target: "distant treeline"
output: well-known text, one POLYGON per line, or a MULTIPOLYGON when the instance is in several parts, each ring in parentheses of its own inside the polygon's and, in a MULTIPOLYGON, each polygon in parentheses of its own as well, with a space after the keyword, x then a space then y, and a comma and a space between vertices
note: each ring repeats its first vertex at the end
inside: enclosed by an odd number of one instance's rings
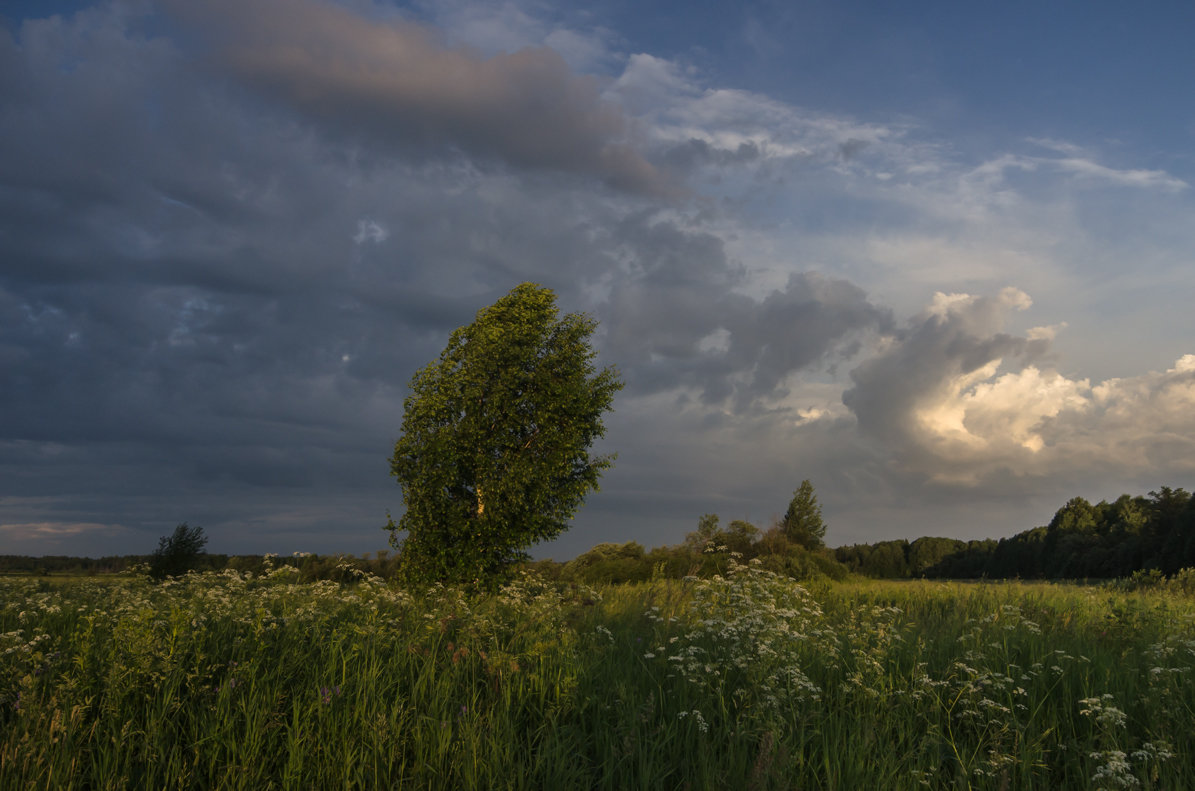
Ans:
MULTIPOLYGON (((579 583, 616 583, 642 581, 657 577, 709 576, 727 571, 732 558, 743 563, 757 558, 765 568, 800 579, 821 576, 842 579, 848 575, 847 568, 834 559, 833 551, 811 541, 809 547, 791 539, 780 524, 764 531, 745 521, 737 519, 723 528, 716 515, 708 514, 700 518, 697 531, 690 533, 682 544, 645 550, 638 542, 600 544, 569 562, 530 561, 526 564, 550 578, 579 583)), ((363 571, 389 580, 397 575, 399 554, 380 551, 371 556, 297 554, 292 556, 232 556, 220 554, 200 554, 189 567, 198 572, 232 569, 262 575, 287 565, 299 570, 298 582, 326 579, 350 581, 363 571)), ((100 558, 0 556, 0 574, 93 575, 147 572, 152 555, 131 555, 100 558)))
MULTIPOLYGON (((313 581, 321 579, 337 579, 352 575, 350 568, 388 578, 394 575, 398 556, 382 550, 371 556, 325 555, 298 553, 290 556, 254 555, 200 554, 190 566, 196 572, 231 570, 261 575, 284 565, 299 569, 299 581, 313 581)), ((45 556, 37 557, 10 555, 0 555, 0 574, 88 576, 127 573, 142 573, 147 571, 152 555, 110 556, 96 559, 64 556, 45 556)))
POLYGON ((702 516, 699 531, 689 534, 684 543, 647 550, 637 542, 600 544, 570 561, 563 563, 544 561, 532 564, 545 574, 565 581, 590 584, 635 582, 658 578, 678 579, 688 576, 707 577, 728 572, 731 560, 744 564, 756 559, 763 568, 798 579, 817 577, 843 579, 848 576, 848 569, 836 560, 831 549, 804 546, 788 539, 780 528, 775 526, 763 532, 748 522, 736 520, 724 529, 714 529, 711 536, 707 528, 718 521, 715 515, 702 516))
MULTIPOLYGON (((537 561, 528 564, 550 577, 572 582, 616 583, 725 573, 732 557, 741 563, 756 559, 764 568, 799 579, 823 576, 839 580, 851 573, 880 578, 1099 579, 1125 578, 1141 571, 1170 576, 1182 569, 1195 567, 1195 498, 1183 489, 1163 487, 1144 496, 1126 495, 1094 504, 1076 496, 1058 510, 1048 525, 1027 530, 1008 538, 965 541, 937 536, 827 548, 779 523, 764 531, 740 519, 721 527, 717 515, 705 514, 682 544, 646 549, 637 542, 600 544, 569 562, 537 561)), ((380 551, 371 556, 297 554, 290 556, 201 554, 192 565, 196 572, 233 569, 261 575, 284 565, 299 570, 298 581, 326 579, 350 580, 363 571, 389 580, 397 574, 399 554, 380 551)), ((0 574, 92 575, 145 572, 151 555, 92 557, 0 555, 0 574)))
POLYGON ((148 563, 150 555, 107 556, 99 558, 64 556, 42 556, 0 555, 0 574, 59 574, 82 575, 114 574, 124 572, 139 563, 143 564, 148 563))
POLYGON ((914 577, 967 579, 982 578, 1063 579, 1127 577, 1139 571, 1153 571, 1170 576, 1183 568, 1195 567, 1195 499, 1183 489, 1163 487, 1144 496, 1123 495, 1112 502, 1102 501, 1094 505, 1078 496, 1058 510, 1048 525, 1027 530, 1008 538, 966 541, 947 538, 921 538, 914 541, 899 540, 839 547, 834 552, 836 559, 854 572, 874 577, 891 578, 914 577))

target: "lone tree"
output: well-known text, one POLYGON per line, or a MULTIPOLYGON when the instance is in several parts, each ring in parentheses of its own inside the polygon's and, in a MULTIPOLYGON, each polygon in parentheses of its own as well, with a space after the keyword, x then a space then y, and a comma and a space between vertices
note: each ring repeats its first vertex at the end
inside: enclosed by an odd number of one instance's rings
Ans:
POLYGON ((406 509, 397 525, 390 519, 391 543, 401 549, 401 567, 407 578, 426 581, 493 582, 515 562, 526 557, 524 547, 561 534, 589 491, 598 489, 599 474, 613 463, 613 455, 591 456, 588 449, 605 432, 601 417, 623 385, 614 368, 594 369, 595 352, 588 342, 597 322, 582 313, 559 316, 552 290, 524 282, 490 307, 480 310, 474 322, 453 332, 442 355, 414 375, 406 402, 402 430, 391 461, 391 471, 401 485, 406 509), (407 531, 401 543, 397 531, 407 531))
POLYGON ((785 536, 791 541, 809 549, 820 549, 824 547, 825 524, 822 519, 821 508, 814 493, 813 487, 809 480, 805 478, 795 492, 781 523, 785 536))
POLYGON ((149 573, 154 579, 161 580, 168 576, 179 576, 192 569, 204 549, 208 539, 204 534, 202 526, 190 527, 184 522, 176 527, 172 535, 160 537, 158 549, 151 555, 149 573))

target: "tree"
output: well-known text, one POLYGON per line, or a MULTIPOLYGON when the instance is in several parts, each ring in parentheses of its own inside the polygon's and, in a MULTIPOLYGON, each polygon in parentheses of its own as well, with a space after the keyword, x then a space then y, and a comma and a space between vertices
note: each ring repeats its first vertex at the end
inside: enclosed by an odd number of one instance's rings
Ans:
POLYGON ((1085 499, 1081 497, 1073 497, 1061 508, 1056 512, 1048 526, 1048 530, 1052 533, 1081 533, 1088 534, 1097 532, 1097 517, 1095 508, 1085 499))
POLYGON ((719 525, 720 519, 718 515, 707 513, 699 518, 697 530, 686 535, 685 545, 700 552, 704 550, 705 546, 714 540, 716 535, 719 531, 719 525))
POLYGON ((195 563, 203 552, 207 539, 201 526, 190 527, 184 522, 176 527, 172 535, 160 537, 158 548, 151 557, 149 573, 154 579, 161 580, 168 576, 180 576, 194 567, 195 563))
POLYGON ((725 545, 730 552, 736 552, 747 558, 753 557, 758 553, 753 549, 760 532, 756 526, 745 520, 732 520, 725 531, 720 531, 715 540, 721 545, 725 545))
POLYGON ((863 574, 876 578, 891 579, 905 577, 909 575, 907 559, 908 541, 904 539, 877 542, 871 547, 871 551, 865 559, 861 570, 863 574))
POLYGON ((1049 523, 1043 545, 1046 565, 1044 571, 1047 577, 1075 576, 1082 573, 1080 560, 1077 556, 1096 543, 1088 539, 1096 537, 1098 526, 1095 509, 1086 498, 1072 497, 1062 508, 1058 509, 1049 523))
POLYGON ((597 322, 583 314, 559 315, 552 290, 524 282, 490 307, 480 310, 474 322, 453 332, 442 355, 414 375, 405 403, 402 430, 391 461, 391 471, 402 487, 405 511, 397 525, 390 519, 391 543, 401 548, 400 566, 408 579, 492 583, 515 562, 526 557, 524 548, 562 533, 589 491, 597 491, 600 473, 612 465, 613 455, 590 455, 591 444, 605 434, 602 417, 623 385, 614 368, 596 369, 590 339, 597 322), (399 542, 398 531, 406 531, 406 539, 399 542))
POLYGON ((646 560, 644 547, 636 542, 631 541, 623 544, 609 543, 599 544, 566 564, 562 570, 562 578, 570 582, 598 583, 615 584, 636 581, 645 581, 651 577, 653 567, 646 560))
POLYGON ((819 549, 824 547, 825 524, 822 519, 821 509, 810 481, 805 478, 795 492, 781 523, 784 533, 789 540, 808 549, 819 549))
POLYGON ((915 576, 922 575, 930 568, 936 565, 945 558, 963 549, 966 545, 963 541, 951 538, 935 537, 921 537, 910 543, 907 554, 907 563, 910 574, 915 576))

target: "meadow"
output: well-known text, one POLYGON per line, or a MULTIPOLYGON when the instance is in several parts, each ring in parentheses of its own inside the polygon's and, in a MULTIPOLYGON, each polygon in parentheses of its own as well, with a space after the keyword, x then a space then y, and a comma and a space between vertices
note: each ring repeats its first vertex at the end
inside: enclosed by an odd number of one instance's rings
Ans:
POLYGON ((1178 594, 1050 584, 847 581, 799 583, 751 565, 736 565, 724 576, 587 588, 524 574, 496 594, 471 596, 453 587, 408 590, 345 567, 346 582, 298 583, 296 569, 195 574, 156 585, 137 577, 111 582, 0 578, 0 788, 397 789, 1166 789, 1195 788, 1195 600, 1178 594))

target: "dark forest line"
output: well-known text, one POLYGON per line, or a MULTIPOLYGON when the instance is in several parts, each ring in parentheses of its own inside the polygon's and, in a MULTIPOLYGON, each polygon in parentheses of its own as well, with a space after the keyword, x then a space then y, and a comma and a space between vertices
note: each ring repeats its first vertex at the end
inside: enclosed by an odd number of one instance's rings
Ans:
MULTIPOLYGON (((210 553, 199 554, 189 564, 190 569, 199 572, 233 570, 241 573, 266 574, 283 566, 293 567, 300 572, 299 581, 313 581, 321 579, 352 579, 360 571, 386 578, 393 577, 398 556, 384 550, 372 555, 361 556, 297 553, 291 556, 264 555, 233 555, 210 553)), ((20 575, 93 576, 148 573, 153 554, 100 557, 0 555, 0 574, 20 575)))
POLYGON ((839 547, 834 551, 836 559, 852 571, 873 577, 890 578, 918 577, 964 579, 992 578, 1051 579, 1114 579, 1152 571, 1169 576, 1182 569, 1195 566, 1195 499, 1182 488, 1162 487, 1146 496, 1122 495, 1116 499, 1093 504, 1081 497, 1072 498, 1056 512, 1048 525, 1026 530, 1007 538, 965 541, 938 537, 890 541, 839 547))
MULTIPOLYGON (((1012 579, 1114 579, 1146 574, 1170 576, 1183 569, 1195 567, 1195 498, 1182 488, 1163 487, 1144 496, 1125 495, 1093 504, 1081 497, 1072 498, 1056 512, 1048 525, 1026 530, 1007 538, 964 541, 945 537, 926 537, 826 548, 816 540, 794 540, 794 533, 779 523, 764 531, 740 519, 721 527, 718 516, 707 513, 681 544, 647 550, 637 542, 599 544, 569 562, 535 561, 527 563, 547 576, 569 582, 604 583, 634 582, 663 577, 706 576, 725 572, 732 558, 741 563, 756 559, 764 568, 799 579, 818 577, 841 579, 852 573, 875 578, 1012 579)), ((191 566, 197 571, 233 570, 261 575, 285 565, 297 569, 299 580, 350 579, 361 571, 392 579, 398 567, 398 554, 382 551, 364 557, 299 553, 292 556, 201 554, 191 566)), ((152 559, 151 554, 98 557, 0 555, 0 574, 106 575, 142 571, 152 559)))

